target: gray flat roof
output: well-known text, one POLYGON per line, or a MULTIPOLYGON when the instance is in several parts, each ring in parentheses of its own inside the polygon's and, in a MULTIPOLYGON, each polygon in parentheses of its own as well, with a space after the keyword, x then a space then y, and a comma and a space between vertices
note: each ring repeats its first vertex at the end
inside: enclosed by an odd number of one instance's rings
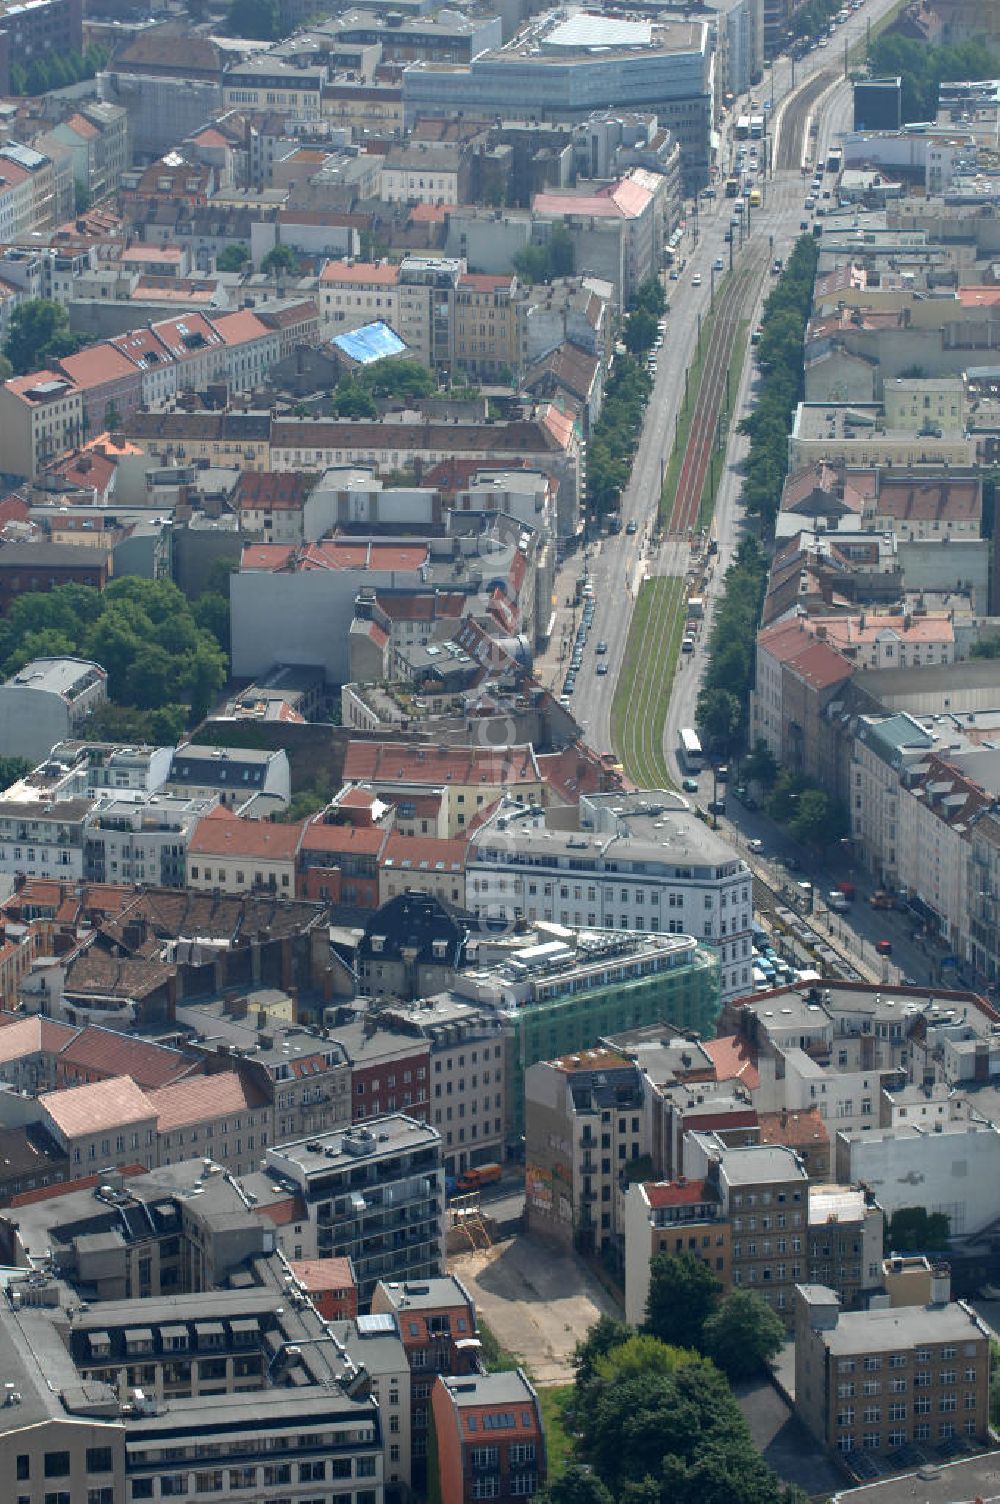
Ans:
POLYGON ((905 1306, 856 1312, 841 1312, 836 1327, 821 1333, 824 1344, 832 1354, 845 1356, 868 1352, 891 1351, 910 1348, 921 1343, 967 1342, 986 1338, 984 1330, 963 1306, 953 1303, 936 1306, 905 1306))
POLYGON ((721 1172, 731 1186, 747 1185, 796 1179, 806 1183, 808 1176, 791 1149, 781 1145, 755 1145, 753 1146, 726 1148, 722 1153, 721 1172))
POLYGON ((352 1129, 335 1130, 266 1150, 269 1167, 280 1173, 285 1172, 300 1184, 307 1183, 311 1177, 326 1174, 333 1168, 341 1169, 373 1162, 406 1151, 441 1145, 441 1136, 436 1129, 404 1114, 395 1114, 369 1120, 352 1129), (366 1145, 362 1153, 353 1153, 345 1144, 345 1137, 350 1142, 366 1145))
POLYGON ((523 1404, 534 1400, 534 1392, 520 1369, 484 1374, 442 1378, 443 1383, 458 1406, 477 1406, 497 1404, 523 1404))
POLYGON ((844 1490, 834 1495, 834 1504, 961 1504, 970 1499, 996 1500, 999 1453, 993 1450, 974 1457, 932 1467, 921 1468, 919 1472, 898 1475, 856 1488, 844 1490))

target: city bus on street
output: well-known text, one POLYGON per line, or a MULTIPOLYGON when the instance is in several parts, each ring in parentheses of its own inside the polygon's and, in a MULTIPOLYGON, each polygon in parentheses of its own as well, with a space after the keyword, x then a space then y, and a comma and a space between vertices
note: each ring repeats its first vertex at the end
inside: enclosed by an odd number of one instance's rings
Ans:
POLYGON ((679 733, 679 760, 684 771, 689 774, 695 774, 701 771, 704 765, 704 759, 702 747, 699 737, 693 728, 680 728, 679 733))
POLYGON ((750 118, 748 115, 742 115, 737 119, 734 131, 735 140, 745 140, 749 138, 751 125, 750 118))
POLYGON ((756 140, 762 139, 764 134, 765 126, 765 118, 763 114, 752 115, 750 122, 750 138, 756 140))

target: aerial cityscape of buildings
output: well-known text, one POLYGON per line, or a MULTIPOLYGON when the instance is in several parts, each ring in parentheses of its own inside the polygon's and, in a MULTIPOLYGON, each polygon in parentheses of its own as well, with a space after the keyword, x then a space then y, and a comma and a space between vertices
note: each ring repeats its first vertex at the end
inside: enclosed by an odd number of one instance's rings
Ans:
POLYGON ((1000 1426, 1000 532, 1000 8, 990 0, 638 0, 629 6, 301 0, 0 0, 0 1476, 11 1504, 457 1504, 538 1497, 546 1504, 818 1498, 865 1504, 981 1504, 994 1496, 1000 1426))

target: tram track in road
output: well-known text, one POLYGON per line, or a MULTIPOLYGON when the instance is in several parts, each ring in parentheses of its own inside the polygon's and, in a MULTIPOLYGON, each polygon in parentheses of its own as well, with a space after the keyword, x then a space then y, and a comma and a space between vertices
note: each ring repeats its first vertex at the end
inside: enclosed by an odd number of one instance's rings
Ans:
POLYGON ((741 321, 745 316, 744 305, 751 290, 756 294, 764 256, 762 248, 754 247, 737 265, 723 285, 711 330, 709 348, 703 365, 697 393, 693 394, 694 413, 668 524, 669 532, 685 538, 696 525, 716 434, 735 337, 741 321))
POLYGON ((782 119, 777 156, 774 166, 775 171, 800 172, 806 145, 803 139, 803 131, 814 105, 819 98, 839 76, 834 70, 825 69, 816 75, 796 93, 784 112, 782 119))

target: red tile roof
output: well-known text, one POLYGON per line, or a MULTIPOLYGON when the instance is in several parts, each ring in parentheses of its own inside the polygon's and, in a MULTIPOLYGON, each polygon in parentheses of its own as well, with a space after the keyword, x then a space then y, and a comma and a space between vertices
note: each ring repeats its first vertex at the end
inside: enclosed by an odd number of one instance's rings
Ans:
POLYGON ((436 785, 448 782, 459 784, 512 785, 541 782, 541 773, 530 744, 493 749, 470 746, 424 746, 388 741, 352 741, 348 743, 343 770, 344 781, 397 780, 436 785))
POLYGON ((240 818, 223 806, 218 806, 199 821, 189 842, 188 851, 191 856, 245 857, 262 861, 293 861, 298 848, 305 822, 283 823, 279 824, 240 818))
POLYGON ((380 859, 380 867, 403 871, 437 871, 443 874, 459 874, 464 872, 467 854, 467 842, 460 839, 440 839, 431 837, 406 835, 393 831, 388 838, 380 859))
POLYGON ((333 854, 348 854, 377 856, 387 838, 387 832, 379 826, 361 826, 324 823, 322 814, 306 823, 301 844, 302 851, 318 851, 333 854))
POLYGON ((298 572, 310 570, 367 570, 415 574, 428 560, 428 550, 425 544, 407 544, 347 538, 337 538, 290 548, 274 544, 255 544, 244 547, 241 558, 241 570, 257 570, 271 572, 298 572))
POLYGON ((213 325, 222 338, 227 347, 235 347, 266 336, 271 336, 272 332, 247 308, 211 318, 213 325))
POLYGON ((263 1092, 249 1083, 238 1072, 230 1071, 178 1082, 147 1093, 149 1104, 156 1116, 158 1132, 163 1133, 258 1108, 266 1104, 263 1092))
POLYGON ((91 1024, 82 1029, 60 1053, 60 1064, 85 1072, 99 1072, 102 1077, 129 1076, 140 1086, 147 1089, 159 1088, 180 1078, 203 1070, 200 1059, 171 1047, 143 1040, 91 1024))
POLYGON ((790 1147, 805 1148, 820 1144, 829 1145, 829 1133, 817 1107, 801 1111, 789 1112, 770 1112, 758 1114, 761 1144, 782 1144, 790 1147))
POLYGON ((399 276, 398 267, 384 262, 357 262, 351 263, 341 260, 327 262, 320 275, 320 283, 324 284, 396 286, 399 276))
POLYGON ((135 377, 135 366, 111 342, 94 345, 74 355, 63 357, 59 362, 60 368, 78 387, 84 390, 111 382, 135 377))
POLYGON ((45 1093, 38 1098, 40 1104, 60 1133, 68 1139, 110 1131, 125 1125, 147 1121, 153 1117, 153 1111, 145 1093, 127 1076, 119 1076, 103 1081, 45 1093))
POLYGON ((659 1209, 668 1207, 699 1204, 716 1199, 707 1187, 707 1182, 703 1179, 689 1180, 681 1177, 674 1181, 647 1183, 643 1186, 651 1209, 659 1209))
POLYGON ((300 1285, 309 1292, 317 1292, 346 1290, 355 1287, 355 1276, 351 1260, 345 1257, 331 1257, 312 1259, 290 1260, 289 1265, 300 1285))
POLYGON ((703 1042, 703 1048, 714 1063, 717 1081, 739 1080, 752 1091, 760 1085, 759 1073, 755 1059, 746 1040, 741 1035, 730 1035, 703 1042))

